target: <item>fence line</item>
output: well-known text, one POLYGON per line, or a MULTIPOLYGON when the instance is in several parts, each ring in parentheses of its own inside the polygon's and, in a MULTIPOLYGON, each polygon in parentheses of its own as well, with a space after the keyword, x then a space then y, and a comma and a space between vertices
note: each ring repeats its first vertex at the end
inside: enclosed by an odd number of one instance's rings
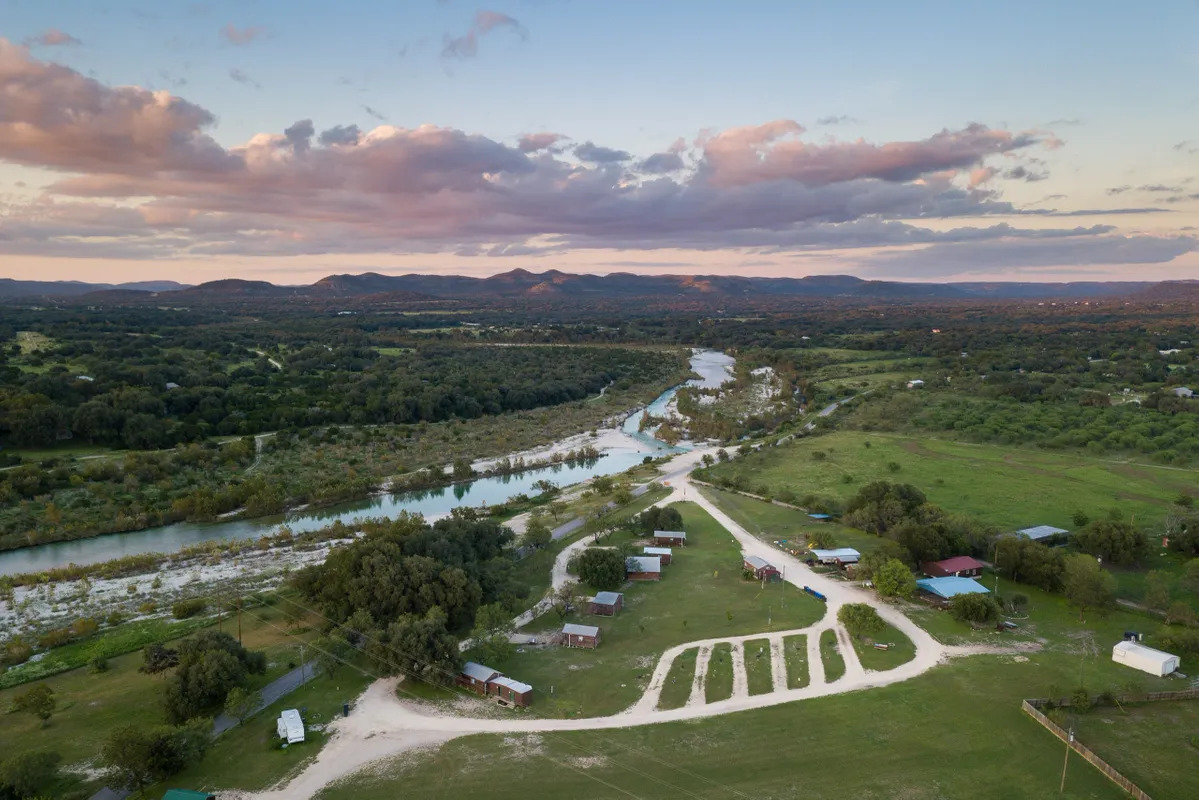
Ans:
POLYGON ((1021 709, 1048 730, 1084 759, 1137 800, 1151 800, 1150 796, 1129 779, 1122 774, 1092 751, 1077 741, 1072 741, 1069 734, 1040 711, 1028 700, 1023 700, 1021 709))

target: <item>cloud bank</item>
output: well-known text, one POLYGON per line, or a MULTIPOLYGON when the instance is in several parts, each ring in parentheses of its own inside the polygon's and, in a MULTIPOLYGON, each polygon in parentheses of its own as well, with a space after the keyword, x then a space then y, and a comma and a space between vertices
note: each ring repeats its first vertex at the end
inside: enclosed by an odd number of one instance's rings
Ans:
MULTIPOLYGON (((570 147, 561 133, 530 133, 511 143, 452 128, 425 124, 411 129, 382 123, 380 112, 362 107, 381 124, 360 129, 358 121, 301 119, 276 132, 262 132, 233 147, 214 140, 215 114, 167 91, 108 86, 64 66, 32 58, 27 48, 0 39, 0 160, 58 173, 41 196, 4 207, 0 253, 131 258, 441 252, 502 256, 538 256, 582 248, 734 250, 768 252, 908 246, 902 253, 879 256, 892 270, 935 270, 973 258, 980 265, 1007 259, 1020 265, 1161 261, 1195 248, 1193 237, 1118 236, 1109 225, 1025 229, 991 217, 1052 216, 1055 210, 1021 211, 1001 197, 996 182, 1039 180, 1038 151, 1059 145, 1050 132, 1013 132, 976 123, 908 141, 810 140, 799 123, 786 119, 708 133, 643 156, 588 140, 570 147), (922 227, 921 220, 958 220, 944 231, 922 227)), ((476 37, 511 23, 481 13, 474 25, 476 37)))

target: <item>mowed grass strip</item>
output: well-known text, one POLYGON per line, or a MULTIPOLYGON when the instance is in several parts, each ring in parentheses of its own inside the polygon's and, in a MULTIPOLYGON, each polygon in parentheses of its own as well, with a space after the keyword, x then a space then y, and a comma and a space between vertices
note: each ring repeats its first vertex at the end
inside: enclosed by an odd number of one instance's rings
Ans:
MULTIPOLYGON (((623 609, 614 617, 586 615, 586 603, 564 621, 600 627, 602 640, 596 650, 557 647, 527 648, 502 661, 486 665, 533 686, 536 695, 528 714, 544 717, 604 716, 624 710, 637 701, 646 688, 659 656, 669 648, 702 640, 804 628, 824 616, 825 606, 790 584, 773 584, 764 590, 758 583, 743 580, 741 548, 727 531, 693 502, 673 504, 681 512, 689 544, 674 549, 672 563, 664 568, 660 582, 629 582, 619 589, 624 593, 623 609)), ((563 621, 551 612, 522 629, 526 633, 559 631, 563 621)), ((600 543, 605 546, 618 546, 631 537, 619 532, 600 543)))
POLYGON ((807 686, 810 681, 807 654, 807 638, 804 634, 785 637, 783 644, 788 688, 801 688, 807 686))
POLYGON ((672 709, 684 706, 689 698, 693 684, 698 648, 689 648, 676 657, 666 677, 659 699, 658 709, 672 709))
POLYGON ((773 691, 772 658, 770 643, 768 639, 757 639, 744 642, 744 657, 749 695, 765 694, 773 691))
POLYGON ((853 636, 854 648, 864 669, 876 671, 884 671, 892 669, 910 661, 915 657, 916 651, 915 646, 906 635, 888 624, 883 631, 860 639, 853 636), (889 645, 886 649, 879 649, 876 644, 889 645))
POLYGON ((839 650, 835 630, 829 629, 822 632, 820 639, 820 650, 825 673, 825 682, 832 682, 845 675, 845 665, 843 657, 839 650))
POLYGON ((705 696, 706 702, 710 703, 731 698, 733 689, 733 667, 730 643, 725 642, 714 645, 712 652, 705 680, 705 696))

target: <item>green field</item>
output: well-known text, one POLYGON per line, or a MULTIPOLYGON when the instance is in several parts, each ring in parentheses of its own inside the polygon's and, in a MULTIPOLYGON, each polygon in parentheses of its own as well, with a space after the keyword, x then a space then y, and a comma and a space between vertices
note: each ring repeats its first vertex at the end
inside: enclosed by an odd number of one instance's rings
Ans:
POLYGON ((160 785, 147 790, 147 797, 159 797, 167 788, 183 786, 196 789, 213 790, 234 788, 252 790, 266 789, 314 758, 326 741, 323 733, 309 730, 304 741, 279 750, 272 746, 277 739, 275 720, 285 708, 307 709, 305 719, 307 725, 324 725, 341 715, 342 704, 352 702, 376 677, 368 670, 366 659, 360 655, 351 662, 355 666, 344 666, 331 678, 322 674, 221 736, 201 761, 160 785))
MULTIPOLYGON (((538 696, 530 712, 543 717, 594 716, 615 713, 633 704, 642 694, 660 654, 670 647, 695 640, 806 627, 824 616, 825 606, 788 584, 776 583, 764 587, 742 579, 740 549, 730 535, 702 509, 691 503, 678 503, 688 535, 688 546, 675 549, 675 557, 659 582, 634 582, 624 586, 624 607, 616 617, 608 618, 572 613, 564 621, 598 625, 603 633, 600 645, 595 651, 560 647, 528 648, 501 663, 488 664, 505 674, 534 686, 538 696)), ((552 612, 529 624, 527 632, 559 630, 562 622, 552 612)), ((617 545, 623 536, 619 533, 603 544, 617 545)))
POLYGON ((786 665, 787 681, 787 688, 801 688, 808 685, 810 679, 807 660, 807 635, 795 635, 784 638, 784 656, 786 665))
MULTIPOLYGON (((533 797, 652 798, 745 796, 759 798, 824 797, 925 800, 966 797, 978 800, 1022 798, 1112 800, 1125 796, 1113 783, 1080 761, 1073 761, 1063 794, 1058 793, 1063 753, 1051 736, 1020 711, 1020 700, 1052 681, 1066 682, 1078 673, 1075 660, 1056 654, 1018 663, 1008 656, 976 656, 951 662, 913 680, 877 689, 809 700, 708 719, 608 731, 567 733, 542 736, 482 735, 451 741, 433 753, 399 759, 320 792, 319 800, 389 800, 400 795, 444 800, 474 796, 511 800, 533 797), (853 753, 854 768, 841 770, 817 768, 843 760, 853 753)), ((1155 800, 1185 800, 1191 792, 1154 792, 1155 800)))
POLYGON ((860 639, 854 637, 853 644, 861 664, 866 670, 883 671, 892 669, 910 661, 916 656, 915 646, 907 636, 888 624, 882 632, 860 639), (880 650, 875 647, 875 643, 891 645, 887 650, 880 650))
MULTIPOLYGON (((139 651, 110 658, 108 671, 93 675, 85 668, 74 669, 43 680, 55 691, 58 708, 45 728, 33 716, 26 714, 6 715, 0 728, 0 751, 7 756, 34 750, 52 750, 62 755, 64 765, 92 763, 97 758, 109 731, 126 724, 156 725, 165 721, 158 700, 162 682, 159 677, 137 672, 144 660, 139 651)), ((269 608, 246 613, 243 620, 243 642, 248 649, 265 651, 268 662, 267 674, 251 677, 251 688, 260 687, 287 671, 290 663, 299 661, 298 641, 316 635, 311 627, 287 631, 280 611, 269 608)), ((0 691, 0 709, 7 710, 14 695, 28 688, 20 686, 0 691)), ((223 630, 229 632, 231 627, 227 619, 223 630)))
POLYGON ((825 681, 829 683, 834 682, 845 674, 845 663, 839 648, 836 633, 832 628, 822 632, 820 638, 820 652, 825 674, 825 681))
POLYGON ((728 642, 717 644, 713 646, 708 665, 705 681, 705 700, 709 703, 727 699, 732 696, 734 679, 731 646, 728 642))
POLYGON ((773 691, 772 660, 772 655, 769 641, 765 639, 748 640, 744 644, 744 656, 749 695, 765 694, 773 691))
POLYGON ((1015 447, 972 444, 938 439, 846 431, 794 441, 713 467, 712 475, 743 479, 751 492, 765 488, 774 495, 785 488, 799 497, 814 494, 845 502, 869 481, 886 480, 910 483, 924 491, 930 501, 952 512, 967 513, 1008 531, 1041 523, 1071 529, 1073 512, 1080 510, 1097 519, 1114 507, 1146 526, 1160 525, 1181 491, 1199 496, 1199 471, 1108 460, 1075 453, 1055 453, 1015 447), (822 461, 813 455, 817 450, 826 454, 822 461), (898 472, 888 468, 891 463, 899 465, 898 472))
POLYGON ((684 706, 689 698, 694 679, 696 659, 698 654, 698 648, 689 648, 675 658, 668 673, 659 698, 658 707, 662 709, 672 709, 684 706))
MULTIPOLYGON (((1071 717, 1078 740, 1155 798, 1174 797, 1199 797, 1199 770, 1194 769, 1199 759, 1199 751, 1193 743, 1194 737, 1199 736, 1199 701, 1183 700, 1119 707, 1102 707, 1071 717)), ((1069 768, 1076 771, 1089 768, 1078 758, 1069 768)), ((1052 746, 1056 741, 1046 732, 1046 746, 1052 746)))

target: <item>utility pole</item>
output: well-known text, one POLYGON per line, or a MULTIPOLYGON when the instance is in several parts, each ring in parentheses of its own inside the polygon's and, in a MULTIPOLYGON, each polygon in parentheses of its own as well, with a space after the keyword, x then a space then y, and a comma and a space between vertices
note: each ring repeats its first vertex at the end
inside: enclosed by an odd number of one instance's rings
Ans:
POLYGON ((1064 787, 1066 779, 1066 774, 1069 754, 1071 750, 1071 744, 1074 740, 1074 732, 1072 727, 1068 733, 1068 740, 1066 746, 1062 775, 1059 793, 1064 793, 1064 787))
POLYGON ((238 639, 240 645, 242 642, 242 607, 244 603, 243 597, 239 593, 237 609, 238 639))

